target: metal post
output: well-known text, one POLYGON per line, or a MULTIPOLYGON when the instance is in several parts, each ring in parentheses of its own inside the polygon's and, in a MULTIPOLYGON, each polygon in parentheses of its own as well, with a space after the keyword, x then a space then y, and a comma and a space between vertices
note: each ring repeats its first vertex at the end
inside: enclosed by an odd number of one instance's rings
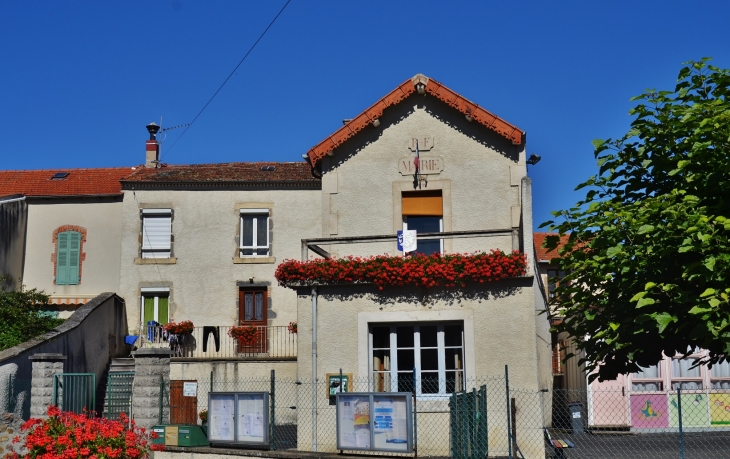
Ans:
MULTIPOLYGON (((312 449, 315 453, 318 450, 317 445, 317 385, 317 287, 313 286, 311 291, 312 297, 312 405, 312 449)), ((303 248, 306 247, 303 243, 303 248)))
POLYGON ((271 450, 275 450, 274 442, 275 430, 275 370, 273 369, 271 370, 270 403, 270 446, 271 450))
POLYGON ((505 365, 505 378, 506 400, 507 428, 508 444, 508 455, 509 459, 513 459, 512 450, 512 437, 510 429, 511 422, 510 415, 510 393, 509 386, 508 365, 505 365))
POLYGON ((510 405, 511 418, 512 446, 513 450, 516 454, 518 449, 516 439, 517 430, 516 423, 516 399, 511 397, 511 407, 510 405))
POLYGON ((209 392, 214 392, 214 387, 213 389, 214 381, 214 374, 212 370, 211 369, 210 376, 210 385, 209 392))
POLYGON ((417 394, 416 387, 417 389, 416 376, 416 369, 414 366, 413 371, 413 382, 412 386, 413 400, 413 430, 414 428, 413 437, 413 442, 414 458, 418 458, 417 441, 418 437, 417 418, 417 394))
POLYGON ((684 445, 683 430, 682 409, 681 388, 679 387, 677 388, 678 410, 678 415, 679 437, 679 441, 680 459, 684 459, 685 457, 684 445))

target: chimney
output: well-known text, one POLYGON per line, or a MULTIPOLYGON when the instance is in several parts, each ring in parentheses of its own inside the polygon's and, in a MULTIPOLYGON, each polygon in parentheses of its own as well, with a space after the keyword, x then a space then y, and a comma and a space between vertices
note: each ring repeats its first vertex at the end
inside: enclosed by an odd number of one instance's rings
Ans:
POLYGON ((159 166, 159 144, 156 139, 156 134, 161 128, 153 122, 146 126, 146 127, 150 135, 150 139, 146 141, 146 156, 145 167, 150 168, 155 168, 159 166))

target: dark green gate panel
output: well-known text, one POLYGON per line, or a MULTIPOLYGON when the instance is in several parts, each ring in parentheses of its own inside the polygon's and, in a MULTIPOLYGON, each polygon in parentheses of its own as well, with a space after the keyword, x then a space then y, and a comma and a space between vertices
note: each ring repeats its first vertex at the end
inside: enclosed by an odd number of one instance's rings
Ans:
POLYGON ((57 406, 63 411, 68 411, 80 414, 86 411, 96 412, 96 375, 93 373, 63 373, 54 375, 53 396, 53 404, 57 406))
POLYGON ((106 402, 107 400, 107 412, 106 417, 112 419, 117 419, 122 412, 129 416, 131 412, 132 394, 132 385, 134 378, 134 372, 114 372, 108 374, 107 391, 106 402))
POLYGON ((453 459, 482 459, 486 457, 488 452, 487 402, 486 386, 481 386, 479 390, 475 389, 470 392, 453 393, 449 404, 450 410, 451 450, 453 459))

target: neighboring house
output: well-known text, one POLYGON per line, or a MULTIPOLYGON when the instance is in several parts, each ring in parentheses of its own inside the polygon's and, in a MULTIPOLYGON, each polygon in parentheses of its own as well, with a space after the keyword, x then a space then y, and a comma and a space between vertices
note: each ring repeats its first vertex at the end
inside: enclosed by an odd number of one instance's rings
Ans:
POLYGON ((26 287, 39 289, 50 295, 54 310, 48 312, 63 318, 68 317, 76 308, 102 292, 114 292, 118 289, 121 239, 122 196, 120 179, 133 172, 131 167, 115 168, 16 171, 0 171, 0 196, 17 195, 0 201, 0 210, 14 204, 14 218, 1 220, 3 253, 13 260, 9 273, 15 277, 22 277, 22 282, 26 287))
POLYGON ((20 287, 19 281, 23 274, 23 260, 25 244, 27 217, 27 203, 24 196, 17 194, 0 197, 0 275, 9 277, 2 286, 8 290, 14 290, 20 287))
POLYGON ((273 367, 281 377, 294 378, 296 373, 296 336, 289 332, 288 324, 297 320, 296 293, 277 285, 274 275, 276 265, 285 259, 299 258, 302 238, 320 233, 321 182, 307 163, 240 163, 183 165, 163 165, 158 162, 159 146, 155 138, 155 124, 148 126, 152 137, 147 142, 147 159, 145 166, 123 180, 124 202, 122 230, 121 277, 118 293, 126 299, 130 330, 140 330, 143 340, 166 346, 159 327, 147 327, 148 322, 162 324, 191 320, 196 330, 183 344, 184 352, 174 353, 173 378, 208 377, 212 369, 222 376, 239 371, 237 361, 245 363, 247 376, 268 376, 273 367), (255 345, 244 348, 227 334, 232 326, 253 325, 259 330, 255 345), (197 362, 184 365, 180 361, 197 362))

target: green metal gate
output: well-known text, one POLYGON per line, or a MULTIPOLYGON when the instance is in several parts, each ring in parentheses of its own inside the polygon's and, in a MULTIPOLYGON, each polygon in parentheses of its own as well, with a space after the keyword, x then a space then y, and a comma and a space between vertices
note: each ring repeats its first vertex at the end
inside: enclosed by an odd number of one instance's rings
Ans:
POLYGON ((106 417, 110 419, 117 419, 121 413, 125 413, 128 417, 131 413, 132 393, 132 386, 134 378, 134 372, 114 372, 108 374, 106 402, 106 417))
POLYGON ((53 394, 53 404, 57 406, 63 411, 69 411, 80 414, 85 410, 95 412, 96 410, 96 375, 93 373, 64 373, 54 375, 53 394))
POLYGON ((481 386, 478 391, 474 389, 470 392, 453 393, 449 404, 450 410, 451 450, 453 459, 483 459, 487 457, 488 449, 487 406, 487 399, 486 386, 481 386))

